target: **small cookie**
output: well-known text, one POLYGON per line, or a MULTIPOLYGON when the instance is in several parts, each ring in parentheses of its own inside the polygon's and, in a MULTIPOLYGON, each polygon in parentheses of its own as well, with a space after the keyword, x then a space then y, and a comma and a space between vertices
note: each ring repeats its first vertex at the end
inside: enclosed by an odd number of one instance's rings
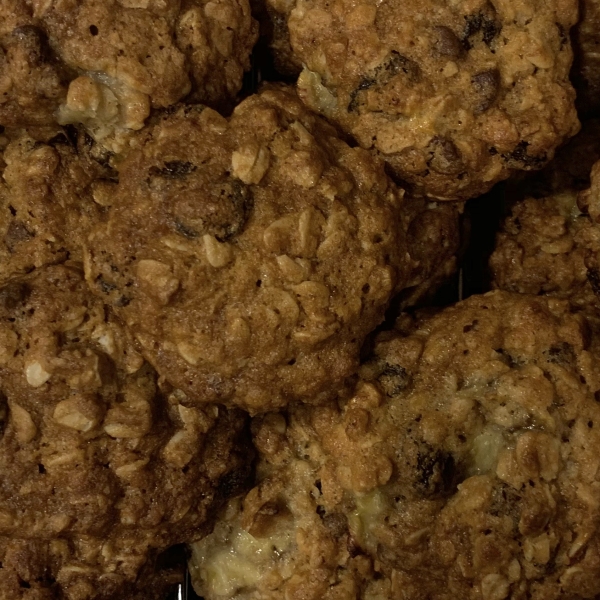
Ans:
POLYGON ((22 132, 9 143, 3 154, 4 167, 0 181, 0 285, 12 276, 24 274, 42 265, 61 263, 67 260, 82 261, 82 245, 91 227, 101 220, 108 207, 117 174, 108 164, 108 156, 98 148, 89 136, 70 127, 63 132, 58 130, 45 142, 41 142, 22 132))
MULTIPOLYGON (((362 340, 381 320, 393 293, 420 286, 440 265, 433 261, 421 271, 418 261, 425 262, 419 249, 412 258, 406 232, 414 218, 401 191, 386 178, 382 165, 361 148, 350 148, 330 125, 304 108, 292 91, 273 86, 241 103, 228 121, 210 109, 187 107, 163 118, 140 136, 137 146, 120 167, 120 181, 108 222, 98 227, 90 238, 85 272, 90 286, 121 315, 139 342, 145 357, 175 386, 204 401, 234 403, 254 413, 276 408, 297 397, 317 401, 331 394, 356 370, 362 340)), ((441 248, 430 247, 432 254, 439 252, 442 266, 449 259, 447 243, 459 236, 439 234, 441 248)), ((436 211, 421 202, 421 211, 443 214, 456 232, 459 211, 436 211)))
POLYGON ((381 333, 352 398, 320 407, 294 406, 282 414, 269 414, 253 419, 253 438, 259 454, 256 487, 245 496, 229 503, 211 535, 194 545, 190 568, 196 590, 207 600, 273 600, 286 597, 306 600, 389 599, 420 600, 589 599, 600 595, 600 556, 598 456, 600 449, 600 362, 597 354, 590 352, 590 332, 584 318, 571 314, 565 301, 501 292, 472 297, 399 331, 381 333))
POLYGON ((199 538, 208 530, 213 512, 229 495, 243 487, 252 455, 245 443, 245 415, 216 406, 192 407, 186 395, 169 387, 158 389, 156 373, 131 346, 120 323, 86 287, 82 272, 63 266, 50 265, 0 287, 0 469, 3 477, 0 492, 0 592, 18 577, 22 588, 41 589, 67 600, 130 598, 142 573, 151 575, 158 555, 172 545, 199 538))
POLYGON ((3 0, 0 10, 0 47, 4 48, 6 69, 3 82, 10 101, 6 123, 0 108, 0 125, 31 125, 27 110, 37 94, 40 106, 36 121, 48 113, 62 124, 83 123, 97 140, 119 147, 119 134, 141 128, 151 109, 171 106, 186 96, 191 100, 214 104, 231 101, 241 89, 243 72, 250 67, 249 56, 257 36, 257 26, 251 16, 248 0, 188 0, 166 3, 159 0, 119 0, 34 3, 33 8, 24 0, 3 0), (46 40, 62 66, 53 70, 48 66, 56 61, 36 48, 46 48, 46 40), (28 83, 19 81, 28 65, 28 83))
POLYGON ((367 1, 356 4, 327 0, 312 0, 287 3, 270 0, 271 8, 287 20, 289 40, 297 61, 305 66, 297 82, 300 95, 309 106, 339 124, 363 146, 381 154, 397 177, 411 184, 417 192, 443 200, 467 199, 481 194, 516 171, 542 168, 552 157, 556 148, 578 131, 578 121, 574 106, 575 95, 568 76, 572 58, 568 32, 577 19, 577 0, 560 1, 530 0, 518 3, 501 0, 447 3, 443 0, 390 2, 367 1))
POLYGON ((600 163, 593 164, 600 156, 600 126, 597 121, 585 122, 583 131, 558 153, 556 159, 539 174, 529 179, 521 180, 507 186, 508 201, 512 204, 511 211, 496 239, 496 246, 490 260, 493 287, 522 293, 547 294, 568 299, 579 309, 600 310, 600 232, 599 209, 594 209, 600 192, 596 189, 600 183, 600 163))

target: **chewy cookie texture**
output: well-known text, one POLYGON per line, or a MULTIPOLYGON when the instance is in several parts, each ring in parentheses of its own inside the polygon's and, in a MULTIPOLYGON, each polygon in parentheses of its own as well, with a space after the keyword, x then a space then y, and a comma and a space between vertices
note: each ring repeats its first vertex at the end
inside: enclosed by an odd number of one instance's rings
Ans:
POLYGON ((583 131, 561 150, 551 165, 536 176, 519 181, 508 187, 507 197, 511 205, 511 213, 505 221, 497 237, 495 250, 490 259, 494 287, 523 293, 546 294, 569 299, 577 309, 597 312, 600 291, 600 170, 600 125, 597 120, 584 122, 583 131))
POLYGON ((356 370, 361 342, 381 320, 392 296, 401 291, 415 292, 453 267, 458 244, 459 207, 441 208, 419 201, 412 202, 386 177, 382 165, 361 148, 352 148, 342 141, 334 128, 302 106, 292 90, 273 86, 239 104, 228 121, 209 108, 187 107, 162 117, 155 126, 143 132, 119 170, 120 179, 107 222, 93 231, 86 246, 86 278, 96 294, 114 307, 138 340, 143 354, 166 379, 201 401, 233 403, 254 413, 275 408, 295 399, 317 402, 331 395, 356 370))
POLYGON ((242 491, 252 454, 247 449, 244 414, 219 407, 191 407, 184 393, 158 384, 157 375, 129 343, 121 324, 87 289, 81 271, 61 265, 41 268, 0 287, 0 469, 3 477, 0 492, 0 598, 127 599, 145 590, 157 595, 178 577, 176 572, 160 571, 159 555, 174 544, 193 541, 205 533, 214 510, 235 490, 242 491))
POLYGON ((294 406, 281 414, 269 414, 253 419, 253 440, 259 454, 255 489, 229 504, 213 533, 194 546, 191 569, 197 591, 206 599, 337 599, 523 599, 594 598, 600 593, 600 549, 597 528, 600 369, 596 338, 590 338, 588 322, 570 312, 568 302, 503 292, 474 297, 417 322, 400 322, 397 330, 380 334, 352 397, 320 407, 294 406))
POLYGON ((312 108, 334 120, 363 147, 370 148, 384 158, 395 176, 411 184, 416 191, 438 199, 467 199, 481 194, 514 172, 540 168, 551 159, 556 148, 576 132, 578 124, 569 72, 573 58, 568 33, 577 18, 577 2, 482 0, 471 2, 428 1, 351 3, 340 1, 312 0, 287 3, 270 0, 266 3, 274 23, 286 22, 288 27, 274 27, 284 41, 275 38, 274 49, 290 45, 296 64, 304 66, 297 83, 300 96, 312 108))
POLYGON ((31 2, 24 0, 1 0, 0 10, 0 125, 19 126, 59 123, 83 123, 94 137, 116 147, 122 145, 118 136, 142 127, 151 109, 171 106, 183 98, 214 104, 230 102, 241 89, 243 72, 250 67, 249 56, 257 36, 257 27, 246 0, 186 0, 165 2, 161 0, 102 0, 31 2))

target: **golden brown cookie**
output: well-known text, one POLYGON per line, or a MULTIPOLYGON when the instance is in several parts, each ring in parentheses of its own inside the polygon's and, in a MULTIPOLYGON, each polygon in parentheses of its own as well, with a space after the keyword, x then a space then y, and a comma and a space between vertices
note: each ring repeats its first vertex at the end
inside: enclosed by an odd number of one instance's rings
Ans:
POLYGON ((249 56, 258 33, 246 0, 186 0, 171 2, 156 0, 117 0, 69 2, 29 2, 25 0, 2 0, 0 7, 0 46, 4 51, 6 68, 1 81, 8 101, 6 123, 0 107, 0 125, 30 124, 49 117, 62 123, 83 123, 95 137, 119 146, 119 134, 141 128, 151 108, 165 108, 188 96, 191 100, 214 104, 230 101, 241 89, 243 71, 249 68, 249 56), (60 62, 60 68, 40 49, 48 45, 60 62))
POLYGON ((309 106, 338 123, 363 146, 383 156, 396 176, 430 197, 449 200, 467 199, 485 192, 514 171, 539 169, 551 159, 556 148, 577 131, 578 124, 569 72, 572 58, 568 32, 577 19, 577 0, 521 0, 429 1, 347 3, 340 0, 305 0, 289 3, 269 0, 270 8, 287 21, 289 40, 298 64, 305 65, 297 83, 300 95, 309 106))
POLYGON ((69 260, 82 261, 81 247, 91 227, 101 220, 108 207, 117 174, 109 165, 106 153, 101 151, 90 137, 71 127, 62 132, 58 130, 43 143, 22 132, 7 145, 0 163, 0 275, 0 285, 13 276, 23 274, 43 265, 60 263, 69 260))
POLYGON ((511 211, 496 238, 496 247, 490 259, 493 286, 505 290, 534 294, 549 294, 568 299, 579 308, 600 310, 600 271, 598 263, 600 255, 600 226, 594 206, 597 202, 600 164, 592 169, 592 164, 600 158, 600 124, 596 121, 587 121, 579 135, 559 151, 555 160, 544 170, 532 178, 519 180, 507 186, 507 198, 511 211))
POLYGON ((15 580, 21 588, 45 590, 54 597, 72 600, 129 598, 151 580, 157 556, 172 545, 199 538, 208 529, 214 509, 245 483, 252 454, 245 444, 245 418, 241 413, 215 406, 194 407, 186 395, 167 386, 159 388, 155 372, 130 344, 120 323, 86 287, 82 272, 63 266, 49 266, 12 280, 0 288, 0 470, 2 474, 0 497, 0 593, 8 598, 15 580))
POLYGON ((253 439, 259 454, 255 489, 229 504, 211 535, 194 545, 190 566, 196 589, 206 600, 272 600, 286 598, 309 600, 504 600, 591 599, 600 595, 600 558, 598 453, 600 449, 600 365, 598 355, 590 352, 590 331, 584 318, 571 314, 565 301, 499 292, 474 297, 400 330, 381 334, 352 397, 323 407, 293 406, 283 414, 269 414, 253 419, 253 439))
POLYGON ((90 286, 122 316, 140 344, 143 353, 165 379, 202 401, 234 403, 252 412, 274 409, 296 398, 320 400, 333 393, 358 366, 359 347, 367 334, 381 321, 391 296, 406 288, 418 288, 453 256, 457 235, 458 209, 446 211, 420 201, 418 210, 404 209, 409 203, 384 174, 383 165, 359 148, 352 148, 340 139, 334 128, 304 108, 292 91, 273 86, 241 103, 228 121, 210 109, 184 107, 141 134, 137 146, 120 167, 120 182, 107 223, 98 227, 90 238, 85 272, 90 286), (429 212, 421 227, 427 232, 439 213, 449 224, 449 233, 440 232, 429 250, 441 259, 427 264, 421 248, 410 254, 408 228, 424 210, 429 212))

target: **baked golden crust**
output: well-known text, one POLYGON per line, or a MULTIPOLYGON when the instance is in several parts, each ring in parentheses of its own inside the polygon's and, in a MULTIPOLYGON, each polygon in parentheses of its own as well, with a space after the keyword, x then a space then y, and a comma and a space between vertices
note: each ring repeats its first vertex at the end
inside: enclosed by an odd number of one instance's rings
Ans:
POLYGON ((36 140, 26 133, 19 134, 8 145, 3 153, 0 184, 0 285, 15 275, 22 275, 41 265, 61 263, 68 260, 82 261, 82 246, 91 227, 101 220, 109 202, 116 172, 108 166, 107 156, 82 132, 77 140, 75 129, 63 132, 58 129, 49 135, 46 142, 36 140))
POLYGON ((269 4, 287 20, 291 48, 304 68, 298 80, 299 93, 308 105, 340 124, 359 144, 382 155, 398 178, 411 183, 417 191, 438 199, 467 199, 481 194, 515 171, 541 168, 553 156, 555 149, 578 130, 574 92, 568 78, 572 57, 568 33, 577 18, 576 0, 545 1, 539 0, 508 1, 498 0, 407 2, 376 2, 369 0, 361 4, 315 0, 287 3, 270 0, 269 4))
POLYGON ((600 592, 600 537, 598 527, 600 372, 597 353, 590 352, 590 328, 583 316, 571 314, 565 301, 501 292, 474 297, 400 330, 379 335, 372 358, 362 366, 361 380, 352 398, 320 407, 293 406, 285 414, 270 414, 253 419, 254 444, 259 452, 256 487, 242 499, 231 503, 211 535, 194 546, 191 567, 197 590, 208 600, 224 599, 382 600, 521 599, 595 598, 600 592))
POLYGON ((158 554, 172 545, 196 539, 206 532, 214 510, 228 495, 243 485, 252 455, 244 443, 245 416, 216 406, 192 407, 184 393, 168 388, 159 389, 155 372, 131 346, 121 324, 87 288, 81 272, 65 266, 49 266, 11 280, 0 289, 0 407, 2 436, 0 440, 0 555, 0 596, 20 578, 23 587, 69 600, 126 598, 153 581, 153 565, 158 554))
MULTIPOLYGON (((381 321, 391 295, 405 288, 420 286, 440 265, 434 261, 423 272, 417 269, 422 252, 411 256, 406 233, 412 215, 401 191, 384 175, 383 166, 360 148, 350 148, 327 123, 305 109, 291 90, 273 87, 240 103, 228 121, 210 109, 187 107, 163 118, 155 127, 143 133, 137 146, 120 168, 121 179, 108 222, 91 235, 85 269, 90 286, 121 315, 138 340, 145 356, 168 381, 203 401, 234 403, 252 412, 274 409, 297 397, 317 401, 333 393, 357 368, 359 348, 366 335, 381 321)), ((440 235, 439 262, 446 265, 458 235, 458 210, 441 211, 454 233, 440 235)), ((421 210, 438 213, 421 202, 421 210)))
POLYGON ((4 0, 0 6, 0 36, 7 55, 4 86, 9 99, 7 116, 12 120, 6 124, 0 111, 0 125, 24 125, 57 119, 62 123, 84 123, 97 139, 104 139, 129 130, 141 128, 151 108, 168 107, 188 95, 191 100, 213 104, 231 101, 241 88, 243 71, 249 68, 249 56, 257 36, 257 29, 246 0, 180 0, 165 2, 158 0, 57 1, 45 2, 18 0, 4 0), (22 33, 25 29, 40 44, 47 38, 49 45, 62 64, 62 70, 53 70, 42 59, 36 60, 32 50, 19 62, 11 53, 28 50, 22 33), (19 80, 27 66, 29 83, 19 80), (36 102, 33 117, 28 111, 31 102, 36 102), (10 49, 16 42, 17 50, 10 49))

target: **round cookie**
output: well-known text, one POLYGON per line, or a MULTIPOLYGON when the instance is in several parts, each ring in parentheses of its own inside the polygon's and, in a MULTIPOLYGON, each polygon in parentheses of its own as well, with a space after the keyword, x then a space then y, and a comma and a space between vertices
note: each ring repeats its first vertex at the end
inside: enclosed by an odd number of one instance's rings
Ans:
POLYGON ((162 376, 200 401, 233 403, 253 412, 270 410, 296 398, 320 400, 334 392, 357 367, 360 346, 366 335, 381 321, 392 294, 407 288, 417 289, 452 257, 458 236, 458 209, 447 211, 420 201, 413 207, 385 175, 382 165, 361 148, 351 148, 339 138, 334 128, 304 108, 292 91, 273 86, 241 103, 228 121, 209 108, 186 107, 166 116, 140 136, 136 147, 120 167, 120 181, 107 224, 100 225, 90 238, 85 272, 90 286, 121 315, 141 345, 141 350, 162 376), (426 212, 422 229, 428 232, 440 214, 449 231, 440 231, 428 251, 441 260, 427 262, 420 247, 411 257, 408 241, 418 234, 417 217, 426 212))
POLYGON ((570 599, 596 598, 600 592, 600 558, 598 453, 600 446, 600 363, 585 318, 571 314, 565 301, 501 292, 472 297, 433 316, 380 335, 353 396, 322 407, 293 406, 283 414, 269 414, 253 419, 253 440, 259 454, 255 488, 244 497, 230 502, 211 535, 194 545, 190 567, 196 589, 206 600, 273 600, 281 598, 312 600, 437 600, 570 599))
POLYGON ((241 88, 243 71, 249 68, 250 53, 257 36, 257 29, 246 0, 185 0, 170 2, 155 0, 121 0, 29 3, 24 0, 2 0, 0 7, 0 45, 4 50, 7 68, 4 73, 4 87, 10 101, 6 123, 0 108, 0 125, 30 124, 27 109, 37 94, 40 100, 40 114, 33 115, 38 122, 43 113, 62 123, 84 123, 93 136, 119 147, 118 133, 141 128, 151 109, 171 106, 186 96, 191 100, 214 104, 231 101, 241 88), (48 45, 63 67, 52 70, 48 62, 54 64, 48 53, 29 49, 48 45), (21 83, 25 63, 29 68, 30 84, 21 83), (39 82, 33 91, 22 86, 33 87, 39 75, 39 82), (117 133, 117 140, 105 139, 117 133))
POLYGON ((121 324, 87 288, 81 272, 64 266, 49 266, 0 286, 0 469, 2 473, 0 501, 0 597, 11 597, 15 587, 64 600, 127 599, 161 576, 152 573, 160 567, 159 555, 171 545, 192 541, 207 533, 215 509, 232 494, 241 491, 250 471, 251 452, 246 443, 246 418, 241 413, 214 406, 194 407, 185 394, 166 385, 159 388, 156 373, 131 346, 121 324))
POLYGON ((336 0, 313 0, 283 3, 272 0, 267 4, 286 21, 290 44, 298 62, 305 66, 298 80, 299 95, 312 108, 334 120, 362 146, 381 154, 396 177, 411 184, 416 191, 437 199, 462 200, 480 195, 515 171, 538 169, 551 159, 557 147, 578 131, 578 121, 574 106, 575 95, 568 76, 572 58, 568 32, 577 19, 577 0, 529 0, 517 3, 504 0, 405 2, 377 2, 370 0, 357 4, 336 0))
POLYGON ((600 225, 594 221, 594 208, 599 166, 592 168, 592 164, 600 158, 600 124, 596 121, 587 121, 579 135, 558 152, 556 159, 544 170, 532 178, 518 181, 507 186, 507 198, 511 206, 511 213, 504 222, 496 240, 496 247, 490 259, 493 286, 505 290, 534 294, 548 294, 569 299, 575 307, 586 309, 600 309, 600 271, 597 263, 600 256, 600 225))
POLYGON ((41 265, 60 263, 67 260, 82 261, 82 246, 91 227, 101 220, 108 207, 117 174, 108 164, 108 155, 100 150, 90 137, 71 127, 62 132, 56 130, 43 142, 35 139, 26 133, 20 133, 7 145, 0 164, 0 284, 17 275, 24 274, 41 265))

